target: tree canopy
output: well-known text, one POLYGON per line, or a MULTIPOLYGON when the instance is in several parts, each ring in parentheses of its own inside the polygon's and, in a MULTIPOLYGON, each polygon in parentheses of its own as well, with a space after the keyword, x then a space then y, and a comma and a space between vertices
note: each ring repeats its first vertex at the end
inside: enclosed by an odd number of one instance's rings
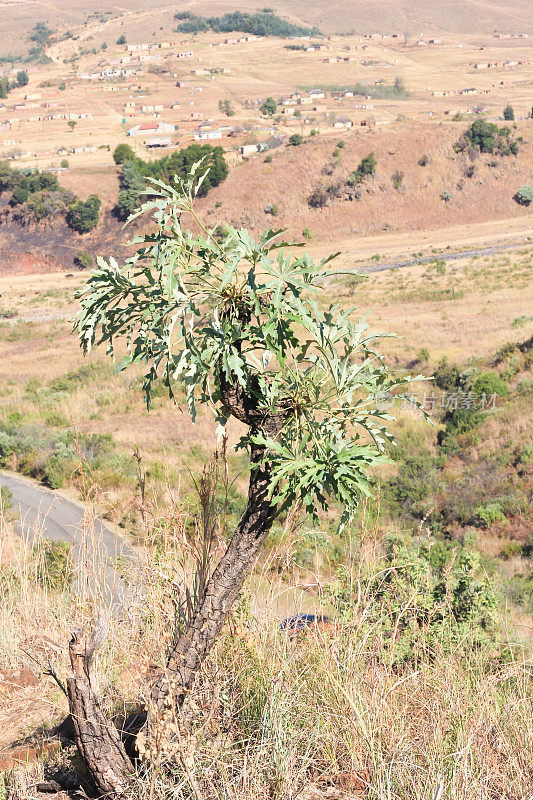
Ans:
POLYGON ((307 254, 290 256, 280 230, 268 229, 256 243, 247 231, 229 227, 221 241, 205 228, 194 212, 193 202, 208 174, 194 163, 187 178, 177 180, 176 189, 159 180, 150 181, 152 197, 132 216, 152 212, 158 231, 140 239, 141 251, 122 266, 98 257, 98 265, 82 294, 77 326, 84 351, 104 342, 113 355, 117 339, 128 341, 128 354, 120 361, 120 370, 135 362, 146 364, 144 387, 148 403, 154 381, 160 378, 174 397, 177 384, 185 386, 189 413, 195 419, 198 403, 211 408, 219 424, 224 426, 236 407, 230 393, 239 395, 247 410, 238 417, 250 426, 239 445, 264 450, 273 469, 269 492, 279 508, 300 500, 311 516, 333 496, 351 513, 360 495, 369 492, 368 470, 385 459, 382 446, 390 437, 386 425, 387 415, 377 408, 376 395, 393 390, 410 379, 393 380, 374 348, 379 336, 369 334, 366 318, 354 322, 351 313, 332 306, 323 313, 314 298, 330 275, 330 257, 316 265, 307 254), (190 213, 203 232, 197 237, 181 226, 181 215, 190 213), (273 416, 280 423, 275 435, 261 423, 273 416))

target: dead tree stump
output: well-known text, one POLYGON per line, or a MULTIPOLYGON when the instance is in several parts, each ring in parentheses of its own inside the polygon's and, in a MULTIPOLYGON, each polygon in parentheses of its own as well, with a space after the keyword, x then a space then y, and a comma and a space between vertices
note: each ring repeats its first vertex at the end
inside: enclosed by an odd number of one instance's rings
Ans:
POLYGON ((105 716, 99 700, 96 672, 94 668, 94 656, 105 640, 108 625, 104 616, 100 615, 91 629, 84 629, 79 633, 74 633, 69 645, 69 652, 73 675, 67 681, 67 691, 70 713, 73 723, 76 743, 83 761, 98 792, 105 797, 119 797, 124 795, 129 784, 134 768, 125 751, 119 732, 113 723, 105 716))

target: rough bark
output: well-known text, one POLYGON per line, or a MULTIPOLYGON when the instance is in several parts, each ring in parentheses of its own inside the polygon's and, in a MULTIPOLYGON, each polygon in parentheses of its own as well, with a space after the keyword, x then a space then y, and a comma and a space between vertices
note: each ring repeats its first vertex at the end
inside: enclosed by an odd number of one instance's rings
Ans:
POLYGON ((70 713, 73 723, 76 743, 82 759, 99 794, 105 797, 119 797, 125 795, 133 770, 133 766, 125 751, 118 731, 114 725, 105 715, 100 705, 94 661, 95 653, 103 643, 107 630, 105 619, 101 614, 92 629, 73 634, 69 647, 69 652, 73 675, 67 681, 67 689, 70 713))
POLYGON ((207 584, 204 597, 189 627, 179 639, 169 655, 166 671, 153 686, 152 699, 159 705, 168 692, 170 680, 175 686, 174 691, 181 697, 192 686, 199 667, 217 638, 271 528, 275 515, 275 509, 268 499, 270 468, 268 464, 261 464, 251 473, 247 507, 225 553, 207 584))
MULTIPOLYGON (((271 469, 262 447, 251 446, 251 469, 247 507, 225 552, 207 584, 204 596, 189 627, 179 639, 168 656, 166 670, 152 686, 152 700, 157 708, 161 706, 172 685, 172 691, 180 702, 193 684, 199 668, 216 640, 244 583, 252 568, 277 514, 276 506, 267 498, 271 476, 271 469)), ((280 431, 289 409, 281 407, 278 412, 265 414, 258 401, 258 392, 244 390, 237 380, 230 382, 220 375, 221 396, 224 404, 233 416, 250 427, 252 432, 260 430, 274 439, 280 431)))

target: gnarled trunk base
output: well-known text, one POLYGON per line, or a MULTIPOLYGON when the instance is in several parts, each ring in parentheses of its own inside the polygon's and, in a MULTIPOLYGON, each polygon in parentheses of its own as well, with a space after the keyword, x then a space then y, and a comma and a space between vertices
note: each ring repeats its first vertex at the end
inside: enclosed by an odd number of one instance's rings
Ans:
POLYGON ((107 628, 104 618, 100 615, 92 630, 74 634, 69 646, 69 654, 74 675, 67 680, 67 692, 71 717, 73 722, 76 742, 83 762, 86 767, 98 793, 106 797, 119 797, 125 794, 133 772, 133 766, 125 751, 118 731, 102 710, 98 696, 96 674, 94 668, 94 655, 105 639, 107 628))

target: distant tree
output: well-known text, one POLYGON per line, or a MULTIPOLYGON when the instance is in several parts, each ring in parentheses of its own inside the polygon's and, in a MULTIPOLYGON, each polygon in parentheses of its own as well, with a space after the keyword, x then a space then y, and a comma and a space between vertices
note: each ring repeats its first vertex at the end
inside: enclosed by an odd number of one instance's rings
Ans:
POLYGON ((220 100, 218 106, 219 106, 219 110, 227 116, 231 117, 235 116, 235 112, 232 107, 229 98, 224 100, 220 100))
POLYGON ((193 144, 188 147, 156 160, 147 162, 139 158, 124 162, 121 178, 121 187, 115 212, 121 218, 126 219, 139 204, 139 195, 146 187, 146 178, 153 178, 172 183, 177 175, 182 178, 187 177, 192 166, 199 160, 204 159, 209 172, 199 188, 199 196, 205 196, 210 188, 218 185, 225 180, 228 174, 228 167, 222 147, 217 146, 193 144))
POLYGON ((1 78, 0 81, 0 99, 3 99, 7 98, 10 87, 11 89, 9 82, 6 78, 1 78))
POLYGON ((504 108, 503 115, 504 120, 509 121, 514 121, 515 119, 515 115, 513 107, 509 104, 506 104, 508 105, 504 108))
POLYGON ((68 169, 69 165, 69 163, 67 159, 62 159, 61 162, 61 168, 64 169, 68 169))
POLYGON ((59 84, 58 88, 60 91, 64 91, 66 89, 66 85, 64 81, 63 81, 59 84))
POLYGON ((303 141, 303 136, 299 134, 295 133, 296 134, 292 134, 289 138, 289 144, 293 146, 299 146, 303 141))
POLYGON ((133 161, 135 158, 135 154, 133 150, 129 144, 125 143, 120 143, 113 152, 113 157, 115 164, 120 165, 124 164, 127 161, 133 161))
POLYGON ((122 34, 117 40, 117 45, 125 45, 127 40, 124 34, 122 34))
POLYGON ((74 230, 81 234, 87 233, 94 229, 98 223, 99 213, 101 202, 99 196, 92 194, 86 201, 78 200, 69 208, 67 216, 67 224, 74 230))
POLYGON ((277 108, 277 104, 273 97, 267 97, 263 104, 260 107, 260 111, 263 115, 268 116, 272 116, 276 112, 277 108))
POLYGON ((311 241, 313 237, 312 238, 312 233, 309 227, 306 226, 302 231, 302 235, 307 241, 311 241))
POLYGON ((26 70, 22 70, 17 72, 16 77, 16 84, 20 87, 26 86, 28 84, 29 80, 28 74, 26 70))
POLYGON ((304 37, 321 34, 317 27, 310 28, 293 24, 273 13, 270 9, 268 12, 262 11, 255 13, 236 11, 228 13, 218 17, 205 17, 194 15, 189 12, 179 12, 175 15, 176 19, 181 20, 177 27, 178 32, 191 33, 210 30, 227 33, 238 31, 258 36, 295 37, 304 37), (188 14, 185 18, 184 14, 188 14))
POLYGON ((72 133, 75 127, 76 127, 77 123, 75 120, 69 120, 67 123, 67 124, 70 129, 72 133))
POLYGON ((144 177, 139 171, 133 161, 125 161, 122 165, 122 174, 120 180, 121 189, 120 189, 116 206, 114 212, 119 218, 125 220, 133 213, 140 203, 140 196, 146 187, 146 182, 144 177))
POLYGON ((107 48, 108 47, 107 42, 104 41, 101 46, 102 51, 103 50, 106 50, 107 48))
POLYGON ((377 161, 373 151, 366 156, 362 158, 357 168, 351 175, 349 181, 350 184, 361 183, 366 178, 374 175, 376 171, 377 161))

